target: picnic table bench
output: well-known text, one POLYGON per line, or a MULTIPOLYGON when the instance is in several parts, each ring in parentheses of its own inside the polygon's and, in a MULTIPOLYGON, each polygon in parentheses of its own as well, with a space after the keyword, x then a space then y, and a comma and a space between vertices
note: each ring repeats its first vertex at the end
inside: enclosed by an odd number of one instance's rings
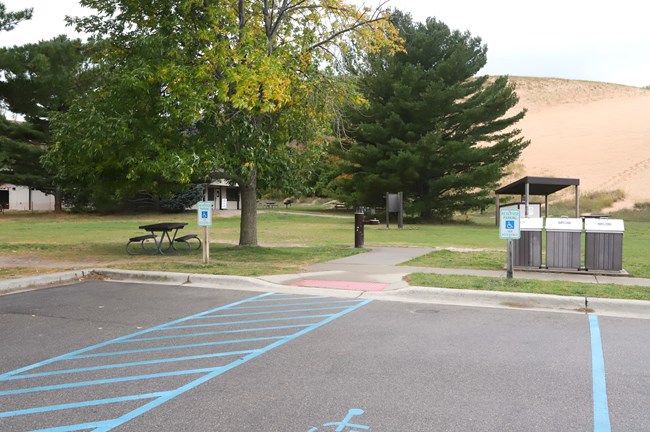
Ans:
POLYGON ((188 250, 198 250, 201 246, 201 242, 196 234, 188 234, 180 237, 176 237, 179 230, 184 228, 187 224, 183 222, 164 222, 140 226, 139 228, 149 232, 149 234, 131 237, 125 246, 126 252, 130 255, 135 255, 136 251, 134 244, 140 243, 141 249, 146 252, 145 244, 152 239, 155 248, 154 251, 162 255, 164 250, 172 249, 177 250, 174 245, 176 243, 186 244, 188 250), (166 239, 167 247, 163 248, 166 239), (160 232, 160 238, 155 234, 160 232), (196 243, 196 248, 191 246, 196 243))

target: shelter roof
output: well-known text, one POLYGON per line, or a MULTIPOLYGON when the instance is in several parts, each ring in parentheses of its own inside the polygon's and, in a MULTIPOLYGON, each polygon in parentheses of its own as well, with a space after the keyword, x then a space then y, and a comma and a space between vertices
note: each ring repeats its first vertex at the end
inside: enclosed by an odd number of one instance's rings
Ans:
POLYGON ((529 184, 529 195, 540 195, 547 196, 570 186, 577 186, 581 183, 579 179, 569 178, 539 177, 535 177, 527 176, 500 188, 495 191, 495 194, 500 195, 525 195, 526 191, 526 184, 529 184))

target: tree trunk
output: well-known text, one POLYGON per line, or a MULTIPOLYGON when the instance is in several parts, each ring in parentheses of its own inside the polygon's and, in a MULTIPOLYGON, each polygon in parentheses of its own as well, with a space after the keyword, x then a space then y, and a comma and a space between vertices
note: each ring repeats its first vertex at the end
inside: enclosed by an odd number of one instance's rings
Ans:
POLYGON ((54 207, 54 212, 57 213, 62 213, 62 195, 58 186, 56 188, 55 186, 54 196, 55 200, 54 207))
POLYGON ((242 203, 241 212, 240 235, 239 246, 257 246, 257 201, 256 188, 257 184, 256 179, 256 168, 247 183, 243 182, 239 183, 242 203))

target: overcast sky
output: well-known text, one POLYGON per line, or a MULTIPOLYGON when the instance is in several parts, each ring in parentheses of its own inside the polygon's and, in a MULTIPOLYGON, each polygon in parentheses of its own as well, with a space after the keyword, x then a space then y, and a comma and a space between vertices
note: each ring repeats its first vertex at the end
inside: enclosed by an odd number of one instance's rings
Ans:
MULTIPOLYGON (((531 2, 523 0, 390 0, 389 5, 411 13, 416 20, 423 21, 428 17, 433 17, 447 24, 450 28, 465 31, 481 38, 488 47, 488 63, 480 74, 551 77, 608 82, 636 86, 650 86, 650 2, 643 0, 551 0, 531 2)), ((77 0, 1 0, 10 12, 33 6, 33 20, 21 23, 14 31, 0 33, 0 46, 18 45, 48 39, 63 33, 74 35, 72 29, 64 26, 64 15, 85 15, 77 0)), ((365 0, 370 4, 376 4, 376 0, 365 0)))

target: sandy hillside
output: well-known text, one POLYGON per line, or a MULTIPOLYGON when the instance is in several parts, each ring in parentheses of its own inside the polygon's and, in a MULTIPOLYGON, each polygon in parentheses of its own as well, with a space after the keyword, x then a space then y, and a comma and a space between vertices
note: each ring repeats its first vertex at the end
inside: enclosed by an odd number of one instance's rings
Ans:
POLYGON ((520 98, 520 106, 528 109, 527 115, 518 125, 525 137, 531 140, 529 147, 524 151, 515 177, 530 176, 546 176, 580 178, 582 191, 623 189, 626 193, 626 202, 650 201, 650 90, 613 84, 558 79, 511 77, 520 98))

